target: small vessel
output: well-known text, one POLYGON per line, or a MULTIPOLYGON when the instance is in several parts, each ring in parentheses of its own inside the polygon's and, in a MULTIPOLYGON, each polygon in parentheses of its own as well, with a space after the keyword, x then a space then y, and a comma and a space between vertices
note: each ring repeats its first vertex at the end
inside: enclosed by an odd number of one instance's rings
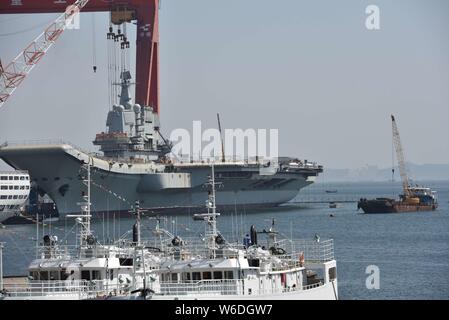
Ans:
POLYGON ((426 187, 410 187, 408 191, 408 195, 400 195, 400 200, 397 200, 389 198, 378 198, 369 200, 364 198, 360 199, 358 203, 358 209, 362 209, 366 213, 394 213, 405 212, 428 211, 432 211, 438 209, 437 193, 426 187))
POLYGON ((329 194, 332 193, 336 193, 339 191, 337 190, 326 190, 325 192, 329 194))
MULTIPOLYGON (((365 198, 361 198, 358 203, 358 209, 362 209, 366 213, 392 213, 405 212, 432 211, 438 209, 438 204, 436 191, 434 191, 427 187, 411 186, 407 175, 403 151, 399 133, 396 122, 395 117, 391 115, 393 135, 393 139, 396 152, 401 179, 402 181, 403 193, 398 200, 390 198, 378 198, 369 200, 365 198)), ((392 171, 394 175, 394 169, 392 171)))
MULTIPOLYGON (((317 234, 313 240, 281 239, 273 218, 270 228, 258 232, 253 225, 241 244, 227 240, 217 228, 217 218, 220 214, 216 211, 214 165, 209 180, 209 197, 206 203, 207 212, 194 215, 195 220, 204 222, 205 229, 201 239, 184 239, 159 227, 159 221, 153 233, 155 239, 141 239, 140 226, 140 208, 136 205, 136 222, 133 228, 133 242, 120 241, 110 245, 100 245, 90 230, 90 186, 84 196, 85 201, 81 204, 82 214, 74 217, 79 225, 79 245, 70 247, 59 244, 58 239, 51 236, 44 236, 44 245, 38 249, 38 256, 29 266, 29 278, 25 285, 7 285, 0 298, 22 300, 77 299, 141 299, 156 300, 205 299, 209 300, 248 299, 274 300, 279 299, 334 299, 338 299, 337 273, 333 250, 333 239, 321 240, 317 234), (266 244, 258 240, 258 236, 266 236, 266 244)), ((83 180, 89 187, 90 175, 88 166, 88 178, 83 180)))
POLYGON ((151 250, 140 245, 140 208, 136 206, 135 211, 138 218, 134 229, 133 242, 129 243, 120 241, 109 245, 99 244, 90 227, 90 163, 88 169, 87 180, 83 177, 84 181, 88 187, 88 192, 83 194, 84 202, 80 203, 82 213, 73 217, 78 225, 77 244, 69 245, 60 242, 56 236, 44 235, 42 245, 37 244, 36 257, 30 264, 28 268, 29 274, 26 279, 19 279, 13 284, 5 284, 3 289, 0 293, 0 299, 9 300, 79 300, 98 299, 125 294, 134 287, 144 287, 143 282, 145 270, 152 270, 160 263, 157 256, 153 254, 151 250))
MULTIPOLYGON (((280 233, 275 228, 275 222, 273 218, 271 227, 260 232, 253 225, 241 244, 226 239, 217 228, 217 217, 221 215, 216 211, 214 170, 212 164, 212 173, 208 184, 210 188, 209 197, 206 203, 207 212, 194 215, 194 220, 205 222, 205 231, 202 241, 173 238, 171 250, 174 259, 164 261, 153 273, 155 280, 148 288, 151 292, 144 298, 151 300, 235 300, 239 299, 264 300, 275 300, 338 299, 336 264, 333 254, 333 240, 322 241, 318 235, 312 240, 278 239, 280 233), (259 241, 258 236, 266 236, 266 242, 259 241)), ((140 293, 126 298, 143 298, 140 293)), ((135 287, 135 292, 142 292, 135 287)))
POLYGON ((30 191, 30 178, 28 172, 22 171, 0 171, 0 223, 15 215, 20 214, 21 210, 28 198, 30 191))

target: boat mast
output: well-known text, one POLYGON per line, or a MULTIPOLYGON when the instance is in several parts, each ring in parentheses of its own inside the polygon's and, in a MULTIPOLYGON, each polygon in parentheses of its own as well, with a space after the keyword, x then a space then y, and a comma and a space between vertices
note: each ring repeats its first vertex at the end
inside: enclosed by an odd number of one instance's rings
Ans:
POLYGON ((82 196, 84 202, 78 203, 81 208, 81 215, 69 215, 66 217, 76 218, 77 223, 81 224, 81 229, 78 235, 80 248, 90 245, 89 241, 92 235, 90 223, 91 215, 91 163, 90 165, 91 159, 90 156, 87 164, 83 164, 81 167, 87 171, 87 177, 83 175, 83 183, 87 188, 87 193, 83 191, 82 196))
POLYGON ((207 202, 206 200, 207 213, 201 214, 195 214, 194 218, 202 219, 205 223, 205 232, 206 248, 208 249, 210 258, 215 259, 216 255, 217 245, 216 240, 218 236, 217 223, 217 216, 221 215, 216 210, 216 192, 215 188, 218 183, 215 182, 214 165, 212 162, 211 171, 211 175, 208 180, 206 184, 209 188, 209 196, 207 202))

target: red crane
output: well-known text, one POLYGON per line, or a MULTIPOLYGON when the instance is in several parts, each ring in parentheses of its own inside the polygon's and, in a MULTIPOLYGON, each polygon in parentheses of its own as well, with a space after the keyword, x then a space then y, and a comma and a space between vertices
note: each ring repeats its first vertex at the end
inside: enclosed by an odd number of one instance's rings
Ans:
MULTIPOLYGON (((159 0, 90 0, 81 11, 86 12, 111 12, 111 18, 119 21, 128 22, 131 20, 137 20, 136 68, 136 88, 135 101, 142 105, 154 107, 155 112, 159 113, 160 108, 159 89, 159 37, 158 22, 159 0)), ((2 0, 0 3, 0 14, 46 13, 63 13, 69 5, 71 5, 76 1, 70 0, 2 0)), ((0 71, 6 69, 0 66, 0 71)))

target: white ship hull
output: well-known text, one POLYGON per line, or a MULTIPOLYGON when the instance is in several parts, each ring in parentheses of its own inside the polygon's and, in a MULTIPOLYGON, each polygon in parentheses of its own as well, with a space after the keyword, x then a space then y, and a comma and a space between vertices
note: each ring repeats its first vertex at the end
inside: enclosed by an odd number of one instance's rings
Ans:
POLYGON ((11 217, 20 213, 21 206, 23 206, 27 200, 30 190, 30 178, 27 172, 14 171, 8 172, 0 171, 0 224, 6 220, 11 217))
POLYGON ((222 295, 218 294, 214 295, 209 294, 181 295, 154 295, 146 299, 151 300, 338 300, 338 292, 337 279, 333 281, 322 285, 318 287, 305 290, 300 290, 288 292, 280 293, 257 295, 222 295))
MULTIPOLYGON (((92 204, 92 211, 98 213, 104 212, 111 213, 128 212, 130 207, 138 200, 143 208, 166 213, 180 211, 188 214, 190 209, 203 207, 207 191, 203 186, 210 172, 208 164, 180 164, 174 166, 175 172, 166 172, 166 165, 151 163, 124 163, 108 161, 91 156, 68 144, 49 144, 43 145, 0 146, 0 157, 14 168, 26 169, 38 186, 54 200, 61 215, 78 213, 84 187, 79 177, 81 162, 91 161, 93 171, 92 204)), ((227 163, 216 163, 216 176, 218 181, 224 184, 217 196, 217 204, 220 209, 232 209, 276 206, 289 201, 297 195, 300 189, 314 182, 319 170, 306 169, 296 172, 278 172, 273 175, 260 174, 260 167, 246 163, 227 163)))

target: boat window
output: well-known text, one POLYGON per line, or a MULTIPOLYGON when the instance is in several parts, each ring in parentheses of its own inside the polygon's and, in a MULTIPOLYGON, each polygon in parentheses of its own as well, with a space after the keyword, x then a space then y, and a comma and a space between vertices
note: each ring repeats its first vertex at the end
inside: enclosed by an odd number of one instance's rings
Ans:
POLYGON ((19 176, 14 176, 14 180, 19 180, 19 176))
POLYGON ((225 279, 234 279, 233 271, 224 271, 225 279))
POLYGON ((110 275, 110 280, 112 281, 114 277, 114 270, 111 270, 110 275))
POLYGON ((0 212, 2 212, 4 210, 5 206, 4 205, 0 205, 0 212))
POLYGON ((93 270, 92 273, 92 280, 101 280, 101 275, 99 270, 93 270))
POLYGON ((170 281, 169 274, 167 273, 163 273, 162 276, 162 281, 170 281))
POLYGON ((57 271, 50 271, 50 280, 59 280, 59 272, 57 271))
POLYGON ((81 273, 81 279, 84 280, 91 280, 90 273, 90 271, 88 270, 82 270, 81 273))
POLYGON ((330 268, 328 272, 329 274, 329 278, 331 281, 335 279, 336 279, 336 267, 331 267, 333 268, 330 268))
POLYGON ((201 280, 201 273, 199 272, 192 272, 192 280, 201 280))
POLYGON ((24 178, 27 180, 29 180, 29 177, 27 176, 24 178))
POLYGON ((185 281, 189 281, 191 280, 191 276, 189 272, 186 272, 182 273, 182 280, 185 281))
POLYGON ((9 180, 13 180, 15 178, 13 176, 9 176, 9 180))
POLYGON ((7 180, 8 180, 8 177, 6 176, 2 176, 1 175, 0 180, 4 180, 2 181, 7 180))
POLYGON ((19 199, 23 199, 23 195, 19 195, 19 199))
POLYGON ((26 186, 26 190, 29 190, 30 188, 30 186, 26 186))
POLYGON ((18 195, 14 195, 13 198, 14 199, 18 199, 18 195))
POLYGON ((20 190, 24 190, 25 188, 25 186, 20 186, 20 190))
POLYGON ((70 274, 67 274, 65 270, 64 270, 60 272, 60 280, 67 280, 67 279, 69 275, 70 274))
POLYGON ((19 186, 14 186, 14 190, 19 190, 19 186))
POLYGON ((22 176, 21 175, 20 180, 25 180, 25 178, 26 177, 22 176))
POLYGON ((178 281, 178 274, 176 273, 172 273, 171 276, 171 281, 176 282, 178 281))
POLYGON ((208 280, 212 279, 212 275, 211 272, 203 272, 202 279, 204 280, 208 280))
POLYGON ((13 190, 14 188, 15 187, 11 185, 10 187, 9 185, 9 190, 13 190))
POLYGON ((39 280, 39 272, 33 271, 32 270, 29 274, 33 281, 34 280, 39 280))
POLYGON ((1 186, 1 190, 8 190, 8 186, 1 186))
POLYGON ((5 200, 7 199, 7 196, 6 195, 2 195, 1 194, 0 199, 5 200))
POLYGON ((13 199, 13 197, 14 196, 10 195, 8 197, 9 200, 13 199))
POLYGON ((119 264, 122 266, 133 266, 133 259, 131 258, 119 258, 119 264))
POLYGON ((221 271, 214 271, 213 274, 214 279, 223 279, 223 275, 221 271))
POLYGON ((39 280, 49 280, 48 273, 47 271, 41 271, 40 274, 39 280))

